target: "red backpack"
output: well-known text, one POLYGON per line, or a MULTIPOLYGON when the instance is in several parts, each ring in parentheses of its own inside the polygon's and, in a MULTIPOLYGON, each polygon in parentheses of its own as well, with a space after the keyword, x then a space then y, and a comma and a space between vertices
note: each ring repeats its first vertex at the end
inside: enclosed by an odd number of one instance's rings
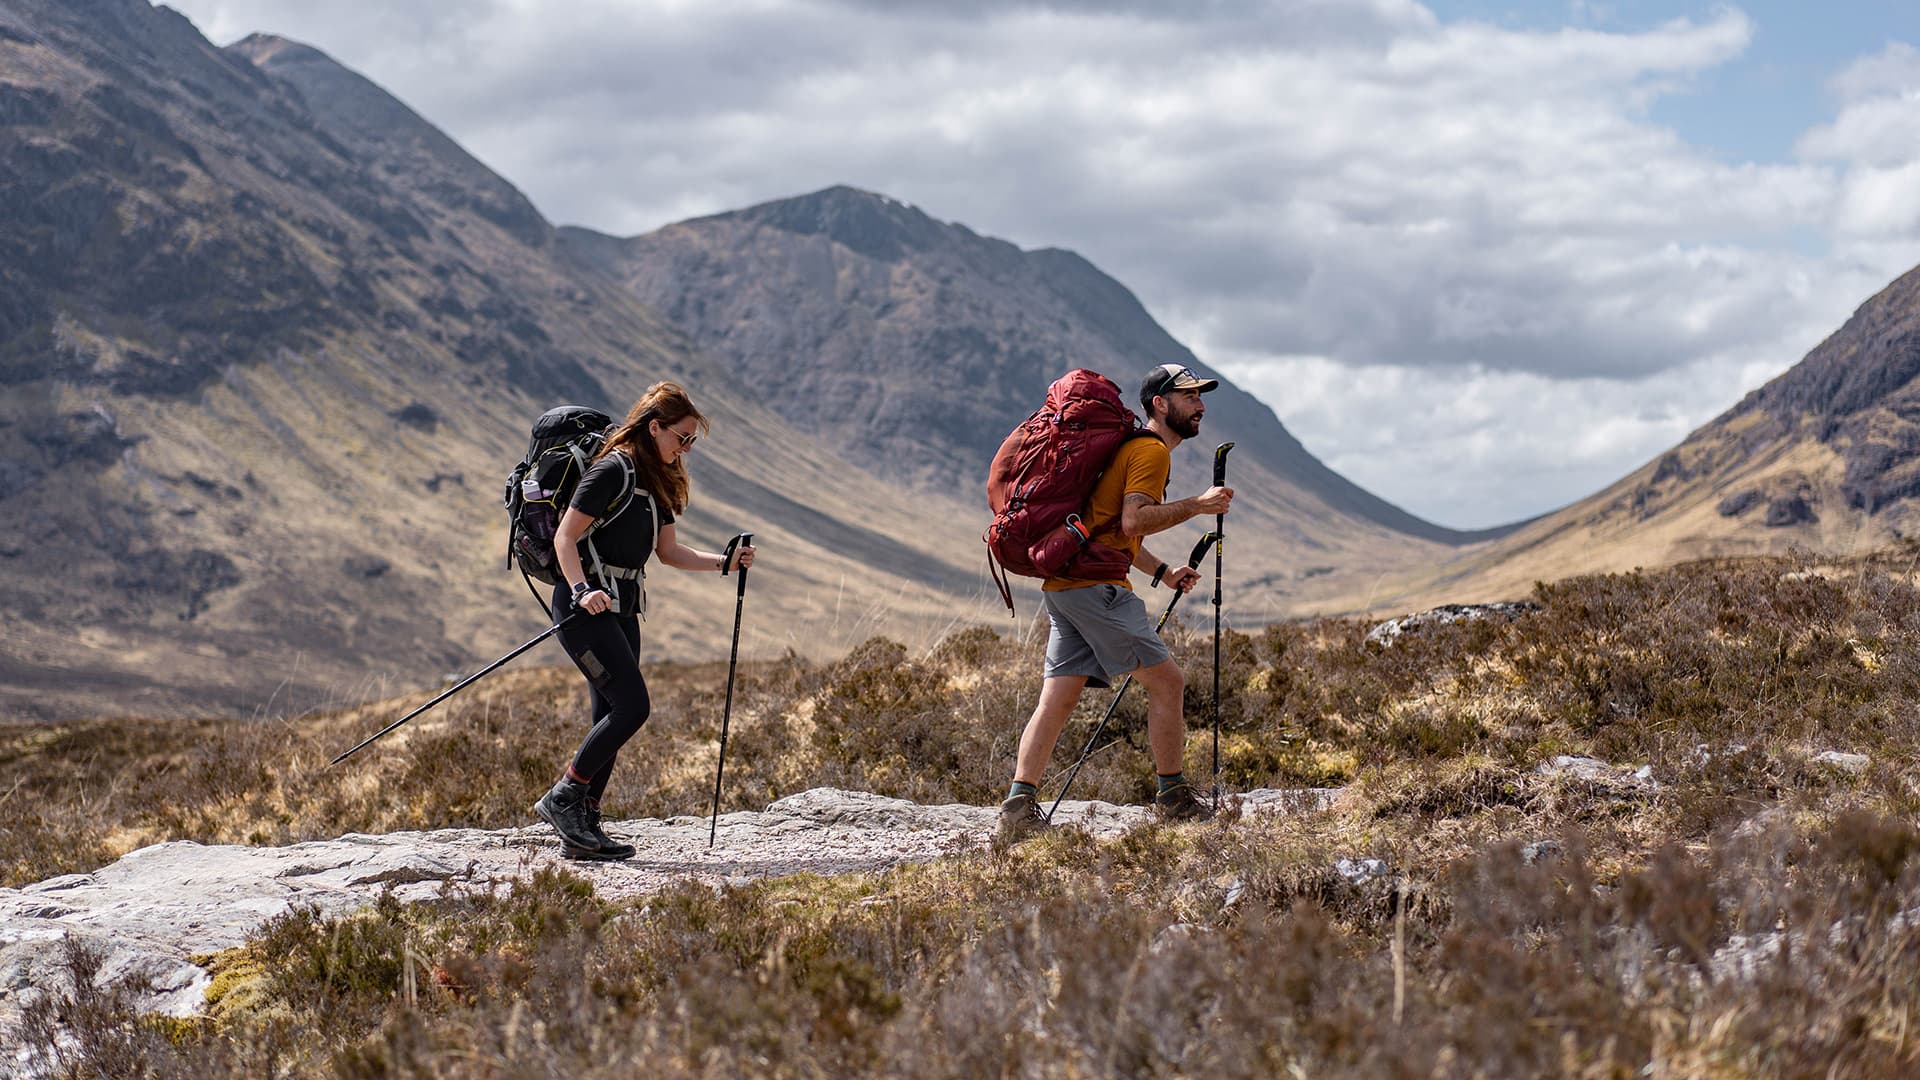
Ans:
MULTIPOLYGON (((1043 578, 1064 574, 1096 580, 1124 580, 1132 559, 1128 552, 1093 541, 1081 517, 1094 486, 1124 442, 1143 432, 1133 412, 1123 405, 1120 388, 1104 375, 1085 369, 1074 369, 1050 385, 1044 405, 1008 434, 993 459, 986 487, 989 506, 996 516, 982 537, 988 546, 990 573, 996 561, 1007 573, 1043 578)), ((994 576, 1011 613, 1013 609, 1010 587, 1002 575, 994 576)))

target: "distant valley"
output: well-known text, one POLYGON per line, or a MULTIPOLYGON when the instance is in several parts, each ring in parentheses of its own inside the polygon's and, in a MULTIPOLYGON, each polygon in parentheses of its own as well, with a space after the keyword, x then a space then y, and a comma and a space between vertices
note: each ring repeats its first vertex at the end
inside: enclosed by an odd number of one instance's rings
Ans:
MULTIPOLYGON (((0 629, 0 717, 283 715, 436 684, 537 632, 542 614, 506 565, 498 486, 540 410, 564 400, 620 411, 652 380, 683 380, 716 423, 691 462, 696 497, 682 531, 707 547, 750 528, 765 548, 747 603, 746 651, 828 658, 875 633, 921 647, 960 625, 1032 631, 1032 589, 1009 621, 984 571, 982 479, 992 448, 1068 367, 1095 367, 1131 388, 1151 364, 1176 360, 1215 377, 1117 282, 1071 251, 1020 249, 881 194, 840 186, 622 238, 549 223, 524 196, 394 97, 312 48, 266 35, 215 48, 176 12, 137 0, 11 0, 0 8, 0 131, 10 168, 0 179, 9 214, 0 235, 0 502, 18 526, 0 545, 0 577, 13 601, 0 629)), ((1610 489, 1533 523, 1466 534, 1416 518, 1328 470, 1265 406, 1229 383, 1211 397, 1202 439, 1176 456, 1173 496, 1200 490, 1210 447, 1235 440, 1225 616, 1229 625, 1524 593, 1535 579, 1789 546, 1855 550, 1907 535, 1920 470, 1912 275, 1892 286, 1796 368, 1610 489)), ((719 579, 662 571, 650 580, 649 657, 704 660, 724 651, 733 611, 719 579)), ((1185 553, 1203 521, 1154 541, 1164 556, 1185 553)))

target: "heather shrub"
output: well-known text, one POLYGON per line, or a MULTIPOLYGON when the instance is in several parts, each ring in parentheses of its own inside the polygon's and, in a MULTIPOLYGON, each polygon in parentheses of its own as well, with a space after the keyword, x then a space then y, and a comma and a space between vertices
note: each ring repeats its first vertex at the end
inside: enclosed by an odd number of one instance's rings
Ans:
MULTIPOLYGON (((1384 647, 1368 643, 1363 621, 1326 619, 1223 632, 1220 653, 1220 781, 1228 788, 1364 785, 1393 790, 1404 776, 1443 789, 1483 765, 1523 774, 1565 753, 1653 770, 1670 781, 1653 803, 1680 835, 1697 836, 1767 800, 1866 798, 1893 809, 1920 805, 1910 766, 1920 703, 1920 615, 1909 550, 1818 568, 1808 558, 1705 561, 1660 571, 1583 577, 1537 587, 1533 615, 1429 626, 1384 647), (1862 777, 1839 776, 1808 761, 1829 748, 1867 753, 1877 764, 1862 777)), ((570 668, 499 673, 334 769, 323 762, 424 698, 419 696, 318 716, 264 722, 102 723, 19 727, 0 742, 0 779, 17 792, 18 815, 0 826, 0 870, 11 883, 92 867, 139 844, 169 838, 276 844, 358 830, 524 824, 529 796, 549 781, 586 731, 585 691, 570 668)), ((923 654, 878 638, 825 665, 794 656, 742 664, 729 740, 726 806, 754 808, 811 786, 834 785, 925 801, 991 803, 1005 789, 1020 731, 1038 693, 1041 639, 964 627, 923 654)), ((719 731, 724 665, 649 665, 655 713, 622 758, 608 805, 614 816, 697 814, 706 809, 719 731)), ((1151 796, 1144 693, 1135 687, 1122 699, 1074 785, 1075 796, 1136 803, 1151 796)), ((1170 621, 1166 636, 1187 675, 1188 769, 1211 772, 1213 649, 1210 620, 1170 621)), ((1112 701, 1111 691, 1089 691, 1063 735, 1046 777, 1051 791, 1112 701)), ((1517 805, 1505 796, 1486 804, 1468 783, 1466 801, 1437 794, 1405 805, 1517 805)))
MULTIPOLYGON (((132 1075, 721 1075, 1902 1076, 1914 1073, 1920 924, 1920 601, 1912 548, 1822 564, 1808 557, 1720 560, 1536 586, 1532 614, 1424 627, 1381 647, 1361 620, 1325 619, 1226 630, 1220 645, 1221 782, 1226 789, 1341 787, 1330 808, 1178 828, 1147 826, 1105 843, 1069 830, 1015 848, 843 879, 803 877, 721 888, 689 883, 625 907, 600 900, 582 878, 550 873, 492 894, 322 918, 309 910, 281 918, 245 949, 211 960, 220 992, 203 1020, 165 1024, 132 1016, 129 995, 82 980, 35 1006, 42 1058, 74 1076, 134 1062, 132 1075)), ((0 830, 0 865, 13 883, 95 866, 136 844, 174 837, 264 843, 409 827, 525 825, 527 804, 585 733, 584 693, 570 668, 505 672, 334 770, 324 760, 425 697, 254 724, 73 724, 9 729, 0 743, 0 789, 15 792, 0 830)), ((976 626, 921 652, 875 638, 831 664, 786 657, 742 664, 728 748, 729 809, 828 784, 932 802, 995 802, 1038 688, 1041 641, 976 626)), ((623 756, 609 808, 615 816, 705 813, 719 728, 724 665, 649 666, 656 713, 623 756)), ((1127 693, 1074 785, 1074 797, 1142 802, 1151 791, 1144 693, 1127 693)), ((1193 609, 1166 634, 1186 674, 1190 774, 1211 765, 1213 634, 1193 609)), ((1051 795, 1113 696, 1089 691, 1063 735, 1042 794, 1051 795)))
POLYGON ((1920 1013, 1911 965, 1920 959, 1920 934, 1909 914, 1920 901, 1920 837, 1909 824, 1866 813, 1805 830, 1785 824, 1716 837, 1697 851, 1669 843, 1627 864, 1577 829, 1540 855, 1503 840, 1456 855, 1435 852, 1421 830, 1383 821, 1373 849, 1388 871, 1360 877, 1338 868, 1352 823, 1332 814, 1137 832, 1108 844, 1065 833, 1014 850, 831 880, 807 876, 719 888, 687 882, 627 908, 602 905, 580 879, 553 873, 494 896, 375 907, 328 921, 300 912, 279 919, 254 946, 265 991, 253 1004, 159 1037, 154 1026, 99 1000, 70 1061, 83 1063, 137 1044, 150 1075, 242 1075, 268 1053, 294 1072, 408 1076, 627 1075, 961 1075, 1482 1076, 1700 1074, 1899 1076, 1919 1063, 1920 1051, 1898 1036, 1920 1013))

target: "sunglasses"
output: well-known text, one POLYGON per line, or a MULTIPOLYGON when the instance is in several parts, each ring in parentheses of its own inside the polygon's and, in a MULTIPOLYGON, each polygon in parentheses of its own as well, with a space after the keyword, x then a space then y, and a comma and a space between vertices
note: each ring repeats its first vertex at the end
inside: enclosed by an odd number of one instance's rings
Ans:
POLYGON ((668 426, 656 417, 652 417, 653 421, 661 424, 661 431, 674 436, 680 441, 680 445, 683 450, 691 448, 699 437, 698 433, 690 434, 684 434, 668 426))
POLYGON ((1155 395, 1163 395, 1173 387, 1175 383, 1184 378, 1199 381, 1199 377, 1189 368, 1181 368, 1176 371, 1169 372, 1162 368, 1160 376, 1156 383, 1155 395))

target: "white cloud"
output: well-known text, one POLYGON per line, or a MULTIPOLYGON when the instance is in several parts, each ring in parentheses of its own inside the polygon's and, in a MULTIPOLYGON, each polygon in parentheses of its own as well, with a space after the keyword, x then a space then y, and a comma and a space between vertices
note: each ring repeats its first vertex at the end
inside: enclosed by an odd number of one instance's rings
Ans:
POLYGON ((1842 106, 1834 121, 1806 133, 1795 148, 1805 159, 1837 162, 1846 168, 1833 225, 1840 234, 1856 237, 1920 236, 1920 50, 1896 41, 1878 54, 1860 59, 1833 80, 1830 88, 1842 106))
MULTIPOLYGON (((1757 25, 1735 8, 1630 33, 1577 26, 1535 33, 1443 20, 1409 0, 1156 3, 946 4, 765 0, 731 3, 491 0, 427 3, 177 0, 218 41, 263 28, 316 44, 396 93, 521 187, 553 218, 620 234, 843 182, 885 193, 1025 246, 1069 246, 1131 287, 1172 332, 1270 398, 1311 451, 1384 496, 1449 524, 1482 524, 1568 502, 1621 475, 1795 360, 1864 298, 1920 257, 1920 53, 1895 44, 1834 79, 1835 121, 1804 136, 1795 162, 1729 163, 1648 120, 1654 102, 1743 54, 1757 25)), ((1571 22, 1613 22, 1601 5, 1580 4, 1571 22)))
POLYGON ((1404 509, 1461 528, 1485 527, 1534 516, 1605 487, 1670 447, 1771 373, 1766 366, 1727 360, 1707 361, 1660 373, 1638 383, 1588 378, 1553 378, 1530 372, 1379 366, 1356 370, 1319 356, 1228 360, 1222 368, 1235 381, 1273 404, 1287 425, 1308 447, 1334 447, 1322 456, 1326 464, 1371 490, 1396 492, 1404 509))

